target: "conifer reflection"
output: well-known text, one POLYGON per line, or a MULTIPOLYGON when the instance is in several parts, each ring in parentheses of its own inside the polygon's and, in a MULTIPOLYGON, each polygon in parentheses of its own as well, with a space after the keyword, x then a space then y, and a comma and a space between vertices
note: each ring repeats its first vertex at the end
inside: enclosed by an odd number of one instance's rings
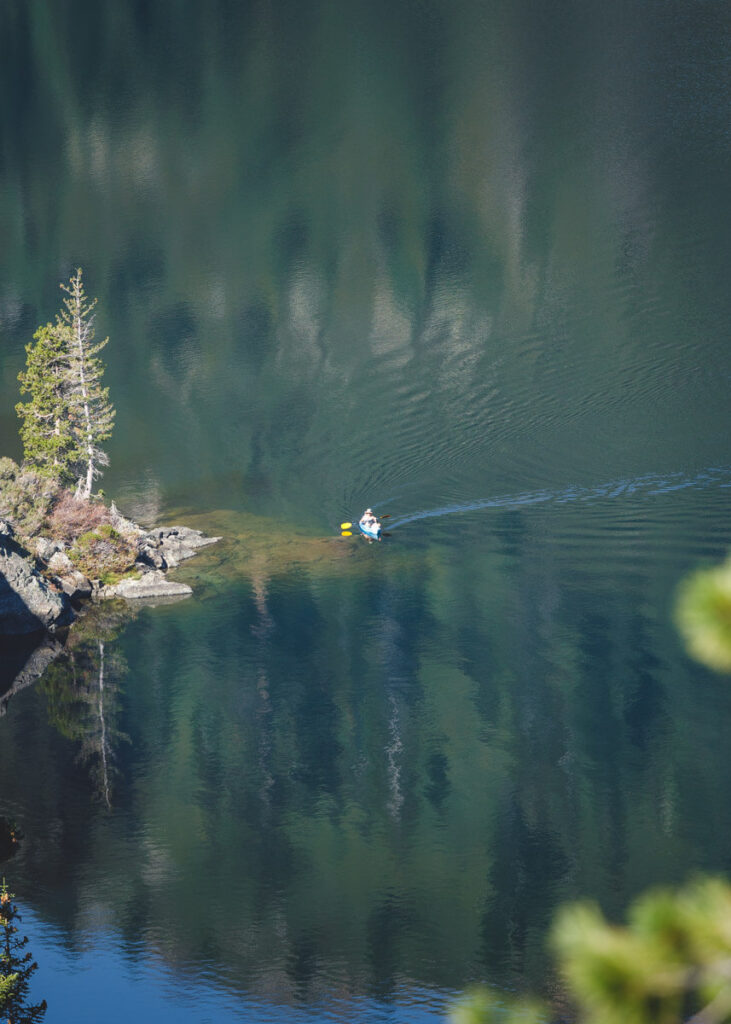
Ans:
POLYGON ((49 722, 65 737, 78 745, 78 760, 87 767, 96 797, 111 810, 114 779, 117 772, 115 753, 120 743, 130 739, 118 726, 120 711, 121 683, 127 673, 127 664, 118 644, 118 633, 130 619, 129 607, 115 602, 114 607, 108 604, 90 609, 77 623, 71 632, 63 653, 48 669, 40 685, 46 697, 49 722))

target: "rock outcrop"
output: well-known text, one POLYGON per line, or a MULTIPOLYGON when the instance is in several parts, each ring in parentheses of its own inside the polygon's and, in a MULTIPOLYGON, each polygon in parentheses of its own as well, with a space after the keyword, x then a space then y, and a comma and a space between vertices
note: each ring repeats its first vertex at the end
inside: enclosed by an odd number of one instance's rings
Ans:
POLYGON ((58 627, 69 625, 75 618, 69 597, 65 593, 56 591, 48 581, 36 570, 25 551, 12 537, 12 531, 6 528, 0 535, 0 635, 20 635, 43 631, 52 632, 58 627))
POLYGON ((94 595, 95 601, 120 597, 129 600, 188 596, 193 592, 188 585, 166 579, 164 574, 167 569, 176 567, 184 560, 193 556, 201 548, 217 542, 221 537, 206 537, 201 531, 182 526, 173 526, 145 531, 132 521, 125 518, 112 503, 111 511, 114 528, 127 539, 133 541, 137 548, 135 567, 141 575, 138 579, 125 579, 116 584, 100 588, 94 595))
POLYGON ((206 537, 201 531, 182 526, 145 530, 121 514, 113 503, 110 510, 113 527, 135 556, 134 567, 138 577, 128 577, 113 585, 105 585, 79 571, 63 542, 43 537, 35 538, 32 544, 35 559, 16 542, 11 524, 0 520, 0 635, 16 635, 44 631, 52 633, 57 627, 69 624, 75 618, 72 606, 90 598, 95 601, 119 598, 130 600, 160 600, 190 596, 193 590, 186 584, 168 580, 165 576, 166 570, 193 556, 199 549, 221 539, 206 537))
POLYGON ((142 536, 139 543, 140 555, 137 562, 150 563, 157 569, 174 568, 182 561, 193 556, 200 548, 217 542, 221 537, 205 537, 201 531, 182 526, 174 526, 150 531, 142 536))

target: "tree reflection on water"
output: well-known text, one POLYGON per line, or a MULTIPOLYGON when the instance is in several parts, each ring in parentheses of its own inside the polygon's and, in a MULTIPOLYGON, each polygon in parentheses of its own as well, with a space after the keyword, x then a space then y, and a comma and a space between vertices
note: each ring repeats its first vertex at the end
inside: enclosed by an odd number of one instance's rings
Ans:
POLYGON ((76 623, 60 656, 49 666, 39 686, 47 699, 48 720, 60 734, 78 745, 78 760, 87 767, 96 797, 111 809, 115 773, 115 752, 121 742, 129 742, 129 737, 118 728, 122 681, 127 673, 127 663, 117 642, 119 632, 134 616, 126 604, 116 602, 90 608, 76 623))

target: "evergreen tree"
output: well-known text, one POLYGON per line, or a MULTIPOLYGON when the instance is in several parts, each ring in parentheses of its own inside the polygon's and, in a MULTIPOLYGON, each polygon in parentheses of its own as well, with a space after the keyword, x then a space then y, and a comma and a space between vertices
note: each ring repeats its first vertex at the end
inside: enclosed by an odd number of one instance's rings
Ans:
POLYGON ((35 332, 34 341, 26 346, 26 370, 18 375, 21 386, 21 394, 30 394, 30 401, 16 405, 16 410, 22 421, 21 436, 23 442, 25 462, 40 473, 65 482, 72 481, 83 454, 77 439, 74 421, 71 412, 70 365, 69 354, 70 331, 57 325, 48 324, 35 332))
POLYGON ((33 962, 32 953, 23 951, 28 941, 27 937, 18 938, 18 928, 14 922, 20 919, 17 909, 13 903, 14 895, 8 891, 4 878, 0 890, 0 1017, 9 1024, 36 1024, 44 1019, 47 1005, 45 1000, 39 1004, 30 1004, 26 1002, 29 991, 31 975, 37 970, 37 963, 33 962))
POLYGON ((21 429, 25 462, 43 474, 65 483, 78 480, 77 494, 86 499, 90 498, 93 482, 110 460, 100 445, 111 437, 115 412, 109 400, 109 390, 100 384, 105 368, 97 355, 109 341, 94 343, 96 299, 90 301, 85 294, 80 267, 67 285, 60 285, 67 294, 55 323, 39 328, 34 337, 35 344, 26 345, 27 359, 26 370, 19 375, 21 393, 30 395, 30 401, 16 405, 16 409, 23 422, 21 429))
POLYGON ((86 499, 91 495, 93 480, 102 473, 100 468, 109 464, 108 457, 100 445, 112 435, 115 411, 109 400, 109 390, 100 384, 105 369, 97 354, 108 344, 108 338, 95 344, 95 309, 97 300, 88 300, 83 287, 81 267, 71 278, 69 285, 60 285, 67 295, 63 302, 63 309, 57 318, 56 331, 68 340, 70 413, 76 438, 81 451, 78 493, 86 499))

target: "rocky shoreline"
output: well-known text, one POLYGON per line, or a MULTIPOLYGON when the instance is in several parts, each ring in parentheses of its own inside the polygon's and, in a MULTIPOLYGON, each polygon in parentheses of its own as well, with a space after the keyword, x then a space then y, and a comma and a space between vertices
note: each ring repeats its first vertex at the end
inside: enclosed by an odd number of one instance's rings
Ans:
POLYGON ((188 585, 167 578, 165 574, 202 548, 218 541, 219 537, 207 537, 200 531, 183 526, 162 527, 146 530, 122 515, 113 503, 109 512, 114 535, 123 538, 133 554, 133 563, 120 580, 110 583, 81 572, 69 556, 70 545, 61 540, 40 536, 23 545, 9 522, 0 519, 0 636, 17 636, 42 632, 52 635, 73 622, 77 611, 87 601, 97 602, 116 598, 128 600, 178 598, 190 595, 192 591, 188 585))

